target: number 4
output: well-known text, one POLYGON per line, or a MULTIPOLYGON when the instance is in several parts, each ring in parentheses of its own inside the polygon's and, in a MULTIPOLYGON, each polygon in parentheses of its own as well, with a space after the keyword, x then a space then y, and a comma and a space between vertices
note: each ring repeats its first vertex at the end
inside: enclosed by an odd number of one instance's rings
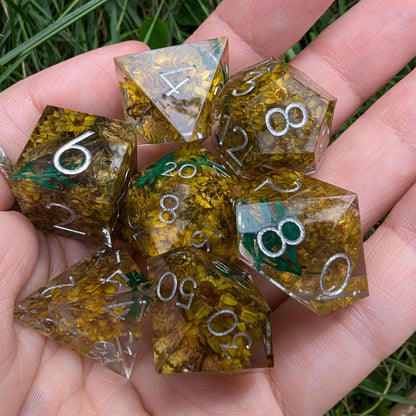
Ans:
POLYGON ((167 83, 170 88, 170 90, 165 93, 168 97, 174 93, 178 95, 180 95, 180 93, 179 88, 184 85, 184 84, 190 80, 189 76, 186 77, 176 85, 171 82, 167 76, 172 74, 176 74, 180 72, 186 71, 193 70, 195 69, 195 65, 189 65, 189 66, 177 68, 166 71, 160 72, 159 74, 162 79, 167 83))

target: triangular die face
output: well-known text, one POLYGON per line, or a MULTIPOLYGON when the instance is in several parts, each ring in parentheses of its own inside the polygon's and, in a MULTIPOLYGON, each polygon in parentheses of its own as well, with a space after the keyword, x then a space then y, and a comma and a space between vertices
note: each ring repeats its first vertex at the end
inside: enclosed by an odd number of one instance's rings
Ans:
POLYGON ((150 305, 147 299, 141 296, 136 298, 130 292, 106 298, 92 298, 69 303, 45 304, 26 309, 22 303, 15 309, 15 318, 25 324, 40 331, 46 336, 97 362, 124 377, 128 377, 131 371, 142 333, 146 314, 150 305), (137 305, 140 305, 140 311, 137 311, 137 305))
POLYGON ((133 318, 126 318, 131 322, 121 321, 115 324, 107 325, 112 318, 107 319, 86 309, 86 302, 77 302, 73 304, 54 304, 49 307, 45 306, 28 310, 18 306, 15 311, 15 318, 26 325, 40 331, 44 335, 75 351, 79 354, 91 359, 123 377, 128 378, 131 372, 137 352, 142 330, 132 326, 133 318), (133 330, 127 329, 127 325, 135 329, 133 330), (85 319, 88 313, 88 321, 85 319))
POLYGON ((220 259, 208 252, 201 250, 198 254, 200 263, 207 270, 207 274, 218 275, 226 282, 231 281, 236 288, 241 291, 252 300, 260 310, 263 308, 265 314, 269 308, 267 303, 262 296, 257 286, 255 285, 251 276, 244 268, 244 264, 237 261, 231 263, 224 259, 224 257, 220 259))
POLYGON ((15 319, 41 332, 46 336, 59 342, 124 377, 129 377, 150 306, 154 293, 154 288, 124 250, 98 250, 89 257, 82 260, 19 303, 15 309, 15 319))
MULTIPOLYGON (((199 122, 201 113, 207 104, 211 113, 212 100, 216 92, 216 87, 223 82, 227 56, 227 38, 217 38, 209 40, 159 49, 115 58, 119 80, 121 84, 123 99, 123 104, 126 115, 137 119, 144 118, 147 124, 145 133, 156 137, 147 137, 147 141, 154 142, 169 130, 166 126, 161 133, 155 134, 152 130, 158 129, 157 123, 149 123, 149 115, 155 113, 157 119, 162 115, 165 120, 157 121, 171 124, 181 137, 182 141, 196 140, 205 137, 209 132, 203 130, 205 126, 201 126, 199 122), (135 111, 134 106, 138 106, 139 110, 135 111)), ((162 141, 178 141, 177 138, 164 137, 162 141)))
MULTIPOLYGON (((324 196, 308 198, 306 193, 300 193, 300 194, 291 198, 290 200, 282 201, 282 206, 288 211, 289 215, 296 216, 298 212, 307 212, 307 222, 330 222, 335 226, 350 209, 354 210, 358 210, 357 196, 355 194, 324 197, 324 196)), ((356 233, 361 234, 361 232, 359 228, 356 233)))

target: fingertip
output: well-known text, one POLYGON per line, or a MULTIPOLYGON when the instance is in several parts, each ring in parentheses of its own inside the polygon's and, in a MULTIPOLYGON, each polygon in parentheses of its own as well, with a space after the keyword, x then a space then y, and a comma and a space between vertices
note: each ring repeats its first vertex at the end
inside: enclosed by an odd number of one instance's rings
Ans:
POLYGON ((47 104, 111 118, 124 119, 115 67, 114 57, 143 52, 149 49, 144 43, 137 41, 127 41, 122 43, 107 46, 82 54, 49 68, 41 73, 42 79, 36 81, 32 96, 33 101, 40 113, 47 104))
POLYGON ((128 40, 114 45, 110 45, 101 49, 109 48, 113 47, 118 51, 121 53, 117 56, 121 56, 124 54, 129 54, 141 52, 145 51, 150 49, 146 44, 140 41, 132 40, 128 40))
POLYGON ((10 210, 13 205, 14 201, 14 197, 9 186, 6 178, 0 173, 0 211, 5 211, 10 210))
POLYGON ((0 126, 4 140, 1 144, 4 150, 12 160, 16 160, 21 151, 24 144, 31 134, 45 107, 50 105, 101 116, 113 118, 123 119, 121 100, 115 69, 114 57, 145 51, 149 49, 144 43, 137 41, 127 41, 118 44, 106 46, 74 57, 42 71, 15 84, 0 94, 0 107, 2 111, 2 120, 0 120, 0 126))
POLYGON ((37 235, 35 229, 28 219, 18 212, 11 211, 0 212, 0 253, 2 253, 0 265, 0 293, 7 294, 7 297, 15 298, 19 289, 29 278, 36 264, 39 247, 37 235))

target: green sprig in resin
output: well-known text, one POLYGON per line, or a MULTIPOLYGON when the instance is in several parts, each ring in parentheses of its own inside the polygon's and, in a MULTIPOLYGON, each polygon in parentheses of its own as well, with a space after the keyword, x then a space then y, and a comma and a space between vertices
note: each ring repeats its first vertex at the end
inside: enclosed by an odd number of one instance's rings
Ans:
POLYGON ((263 274, 266 278, 297 300, 320 315, 326 315, 355 302, 359 299, 368 295, 359 212, 356 194, 290 170, 281 168, 272 174, 256 179, 242 181, 240 194, 236 202, 237 228, 240 259, 263 274))
POLYGON ((125 122, 60 108, 48 106, 44 111, 20 157, 9 179, 10 185, 22 212, 38 227, 64 236, 102 244, 111 245, 111 233, 118 215, 119 205, 124 197, 124 186, 136 164, 136 137, 134 125, 125 122))
POLYGON ((128 378, 132 369, 147 315, 153 300, 154 288, 147 278, 124 250, 99 249, 58 276, 20 302, 15 308, 15 319, 38 330, 47 336, 93 360, 121 376, 128 378))
POLYGON ((185 246, 200 248, 225 258, 236 258, 236 239, 235 216, 231 200, 234 195, 236 180, 235 175, 224 167, 197 142, 184 143, 177 149, 132 177, 127 190, 126 200, 121 211, 116 232, 120 239, 126 242, 146 256, 155 256, 185 246))

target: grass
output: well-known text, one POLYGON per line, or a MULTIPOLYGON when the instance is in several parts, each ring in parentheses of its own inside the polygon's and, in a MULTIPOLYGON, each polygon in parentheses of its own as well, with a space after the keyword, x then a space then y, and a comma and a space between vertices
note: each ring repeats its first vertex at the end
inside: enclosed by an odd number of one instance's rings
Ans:
MULTIPOLYGON (((129 0, 1 0, 0 25, 3 29, 0 34, 0 91, 20 80, 43 69, 73 56, 104 45, 116 43, 128 39, 141 39, 153 48, 182 43, 201 23, 222 0, 157 0, 153 1, 129 0)), ((388 415, 391 407, 396 403, 407 403, 406 395, 416 384, 416 333, 390 357, 383 361, 378 368, 328 412, 325 416, 346 416, 388 415)), ((313 25, 305 36, 284 55, 283 59, 288 60, 292 58, 310 43, 318 34, 355 4, 358 0, 337 0, 319 20, 313 25)), ((335 139, 382 95, 413 69, 416 67, 416 60, 413 60, 384 87, 362 105, 336 135, 335 139)), ((369 236, 380 222, 373 227, 369 236)))

